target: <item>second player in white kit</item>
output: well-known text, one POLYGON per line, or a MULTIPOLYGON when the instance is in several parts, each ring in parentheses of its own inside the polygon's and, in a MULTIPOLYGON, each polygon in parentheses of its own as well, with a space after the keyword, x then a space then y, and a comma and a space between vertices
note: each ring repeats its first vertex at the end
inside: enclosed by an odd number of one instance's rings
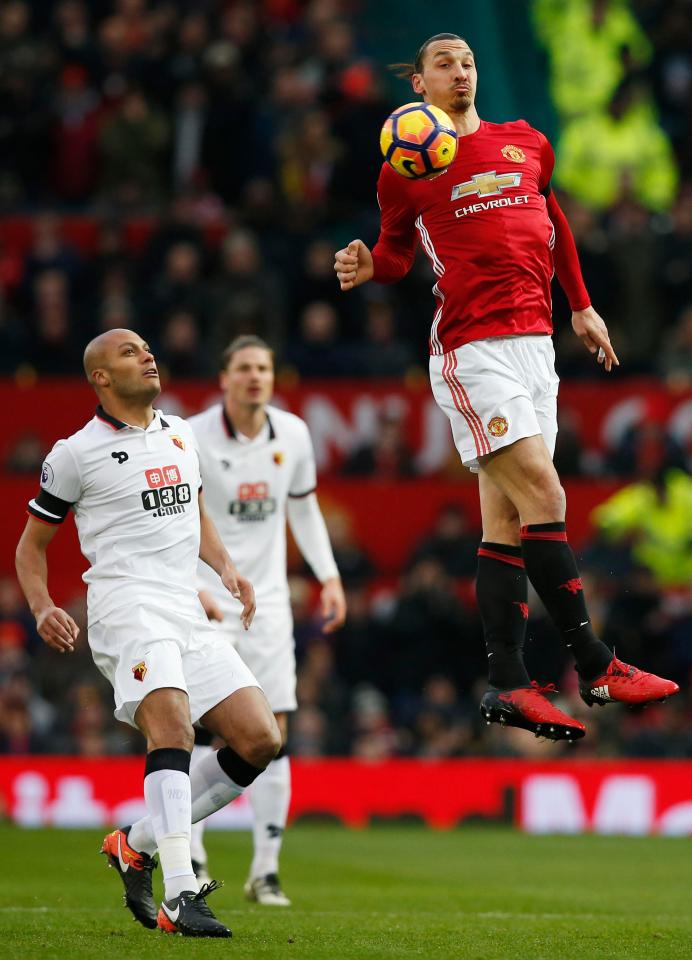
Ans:
MULTIPOLYGON (((199 591, 205 609, 260 682, 286 741, 286 714, 296 709, 296 669, 292 619, 286 568, 286 526, 287 520, 298 546, 322 585, 322 611, 328 633, 342 625, 346 611, 343 591, 316 494, 316 465, 307 426, 299 417, 268 404, 274 388, 273 357, 267 343, 254 336, 242 336, 233 341, 223 355, 221 375, 223 402, 188 420, 197 440, 206 503, 222 540, 256 590, 257 610, 250 632, 238 628, 238 604, 228 592, 219 590, 213 570, 203 563, 199 565, 199 591)), ((267 905, 289 905, 278 883, 278 859, 290 801, 290 771, 288 758, 283 750, 254 784, 250 795, 254 816, 254 857, 245 889, 247 897, 267 905)), ((200 822, 193 827, 193 857, 203 871, 206 861, 200 822)), ((200 756, 205 748, 196 746, 195 753, 200 756)))

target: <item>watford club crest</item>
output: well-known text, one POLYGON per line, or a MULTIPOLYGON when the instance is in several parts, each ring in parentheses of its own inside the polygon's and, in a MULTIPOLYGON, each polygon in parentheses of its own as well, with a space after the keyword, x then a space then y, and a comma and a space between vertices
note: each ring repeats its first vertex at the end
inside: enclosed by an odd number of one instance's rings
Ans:
POLYGON ((174 445, 184 452, 185 449, 185 443, 181 437, 177 435, 172 435, 170 438, 174 445))
POLYGON ((504 158, 513 162, 520 163, 525 162, 526 157, 522 149, 512 144, 507 144, 501 149, 501 153, 504 158))
POLYGON ((284 461, 284 454, 279 451, 275 451, 272 456, 273 461, 277 467, 282 465, 284 461))
POLYGON ((488 422, 487 427, 488 432, 494 437, 503 437, 508 431, 508 422, 506 418, 501 416, 494 417, 488 422))
POLYGON ((147 672, 147 667, 145 661, 141 661, 133 666, 132 669, 134 679, 138 681, 143 682, 147 672))

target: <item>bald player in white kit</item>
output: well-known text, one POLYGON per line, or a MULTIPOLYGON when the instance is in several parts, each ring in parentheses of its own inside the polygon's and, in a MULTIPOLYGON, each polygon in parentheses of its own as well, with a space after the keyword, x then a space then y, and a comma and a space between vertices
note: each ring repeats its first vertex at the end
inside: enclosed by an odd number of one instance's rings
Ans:
POLYGON ((250 670, 209 624, 195 587, 198 558, 204 558, 222 590, 235 598, 243 630, 250 626, 256 605, 251 583, 237 572, 204 507, 195 437, 186 421, 152 408, 160 389, 157 367, 149 346, 132 330, 115 329, 99 336, 85 348, 84 370, 100 401, 94 417, 77 433, 56 443, 43 464, 38 495, 29 504, 29 518, 17 549, 17 575, 44 642, 61 654, 73 652, 79 629, 68 613, 55 605, 48 591, 47 548, 67 514, 73 511, 82 551, 91 565, 87 571, 88 639, 96 665, 113 686, 116 718, 140 729, 148 741, 143 793, 149 816, 107 835, 101 849, 124 882, 126 905, 143 926, 195 937, 231 937, 231 931, 212 915, 205 898, 219 886, 213 881, 200 887, 192 869, 190 847, 191 820, 205 817, 237 796, 264 770, 281 746, 279 729, 265 697, 250 670), (194 722, 200 720, 227 744, 190 770, 194 722), (164 878, 165 896, 158 910, 153 898, 152 877, 157 849, 164 878))
MULTIPOLYGON (((288 906, 290 902, 280 887, 278 862, 290 799, 290 766, 285 750, 288 713, 296 709, 296 670, 293 631, 286 567, 286 520, 300 549, 321 584, 321 603, 325 632, 332 632, 344 623, 346 608, 343 590, 316 494, 316 465, 306 423, 296 416, 269 404, 274 388, 273 353, 261 338, 250 335, 237 337, 222 355, 220 381, 224 393, 223 402, 188 420, 197 438, 206 502, 224 544, 253 583, 257 598, 257 613, 249 633, 238 628, 238 601, 220 587, 218 578, 206 563, 199 564, 200 597, 210 619, 217 620, 219 632, 234 646, 262 686, 282 734, 283 749, 254 783, 249 795, 254 815, 254 855, 245 889, 246 898, 268 906, 288 906)), ((202 840, 203 823, 193 825, 192 854, 199 878, 206 876, 206 854, 202 840)), ((210 749, 199 744, 199 738, 192 759, 210 749)))

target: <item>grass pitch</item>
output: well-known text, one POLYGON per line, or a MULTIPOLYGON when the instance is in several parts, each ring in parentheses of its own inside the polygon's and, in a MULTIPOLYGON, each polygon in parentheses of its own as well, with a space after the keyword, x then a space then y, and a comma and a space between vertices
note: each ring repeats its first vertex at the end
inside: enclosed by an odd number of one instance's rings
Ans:
MULTIPOLYGON (((9 960, 41 958, 48 960, 147 960, 151 958, 288 958, 318 960, 449 958, 468 960, 572 960, 616 958, 663 960, 692 956, 692 853, 689 840, 585 837, 529 837, 501 828, 463 828, 450 832, 388 826, 353 832, 339 827, 296 826, 286 833, 281 879, 295 906, 287 909, 260 907, 242 900, 242 886, 251 852, 250 835, 209 833, 208 844, 213 875, 226 879, 226 886, 209 899, 213 909, 233 930, 233 940, 215 941, 166 936, 137 925, 122 904, 120 879, 97 854, 103 831, 23 831, 4 825, 0 830, 0 956, 9 960)), ((160 870, 154 874, 160 891, 160 870)))

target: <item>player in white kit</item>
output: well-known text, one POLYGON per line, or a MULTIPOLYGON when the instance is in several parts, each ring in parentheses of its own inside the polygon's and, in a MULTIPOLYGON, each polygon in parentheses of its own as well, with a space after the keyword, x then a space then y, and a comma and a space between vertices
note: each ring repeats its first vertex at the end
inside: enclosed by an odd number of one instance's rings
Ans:
POLYGON ((72 509, 82 549, 91 566, 83 577, 88 586, 88 638, 95 662, 114 687, 115 717, 140 729, 148 740, 143 793, 149 815, 129 827, 112 831, 101 848, 124 882, 126 904, 142 925, 188 936, 229 937, 232 932, 215 918, 204 899, 219 885, 214 882, 199 887, 190 859, 191 820, 206 817, 234 798, 263 771, 281 746, 280 733, 268 703, 250 670, 208 623, 195 587, 198 557, 204 558, 222 590, 235 597, 243 628, 250 627, 255 607, 252 584, 238 574, 204 507, 195 437, 186 421, 151 407, 161 389, 156 364, 148 346, 135 332, 117 329, 101 335, 87 346, 84 357, 85 371, 100 400, 95 416, 81 430, 55 445, 43 465, 38 496, 29 505, 29 518, 17 549, 17 573, 42 639, 59 653, 72 652, 79 631, 72 617, 54 604, 48 592, 46 550, 61 523, 72 509), (227 744, 190 771, 194 721, 200 720, 227 744), (158 910, 152 892, 153 855, 157 849, 164 877, 165 897, 158 910))
MULTIPOLYGON (((265 342, 250 334, 234 339, 222 356, 220 381, 224 394, 223 401, 189 420, 198 442, 206 503, 224 544, 254 585, 258 608, 250 633, 238 629, 238 601, 221 588, 211 568, 203 561, 199 566, 200 597, 210 619, 217 620, 220 633, 235 647, 261 684, 281 730, 284 747, 254 784, 249 794, 254 814, 254 855, 245 889, 246 897, 265 905, 288 906, 290 902, 283 892, 278 879, 278 860, 290 801, 290 770, 285 748, 288 713, 296 709, 296 669, 292 621, 286 567, 286 520, 302 553, 322 585, 321 600, 326 633, 337 629, 344 622, 346 607, 343 590, 316 495, 316 466, 306 423, 293 414, 268 405, 274 386, 273 353, 265 342)), ((206 855, 202 841, 202 821, 193 826, 192 854, 200 877, 206 874, 206 855)), ((193 755, 202 753, 209 748, 198 744, 193 755)))

